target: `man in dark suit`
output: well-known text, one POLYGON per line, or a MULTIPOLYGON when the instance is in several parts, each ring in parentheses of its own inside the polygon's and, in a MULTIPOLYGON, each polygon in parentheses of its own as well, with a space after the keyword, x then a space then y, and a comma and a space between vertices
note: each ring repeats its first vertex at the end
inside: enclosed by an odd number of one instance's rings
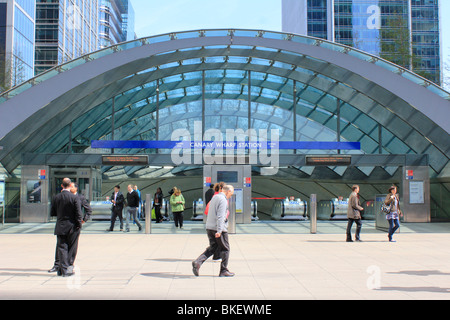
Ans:
POLYGON ((124 205, 124 200, 125 200, 123 195, 120 191, 120 187, 121 186, 117 185, 114 187, 114 191, 111 197, 111 201, 113 204, 111 209, 112 213, 111 218, 111 223, 110 228, 105 231, 113 231, 115 223, 116 218, 119 217, 120 223, 120 231, 123 231, 123 215, 122 213, 124 205))
MULTIPOLYGON (((72 183, 71 186, 71 192, 76 195, 79 199, 81 207, 84 212, 82 220, 82 225, 90 219, 92 213, 92 209, 89 203, 84 195, 78 192, 78 184, 76 183, 72 183)), ((78 232, 77 242, 75 248, 71 257, 70 258, 70 265, 72 270, 73 270, 74 262, 76 257, 80 232, 78 232)))
POLYGON ((70 265, 70 258, 73 254, 74 250, 77 250, 78 237, 82 224, 82 218, 80 201, 78 197, 70 192, 71 182, 70 178, 64 178, 62 185, 63 190, 53 198, 51 210, 51 216, 56 216, 57 220, 54 233, 57 237, 57 257, 59 264, 58 275, 66 277, 73 275, 73 272, 69 272, 68 269, 70 265))
MULTIPOLYGON (((71 193, 77 196, 80 202, 81 207, 84 212, 82 223, 83 224, 89 220, 91 216, 92 210, 89 203, 83 194, 78 193, 78 185, 72 181, 70 188, 71 193)), ((79 229, 78 235, 73 246, 74 248, 72 254, 69 258, 69 266, 68 273, 74 273, 73 269, 74 267, 74 260, 75 262, 78 246, 78 242, 80 233, 79 229)), ((60 267, 60 263, 58 253, 58 243, 57 243, 55 255, 55 259, 54 266, 47 272, 51 273, 54 272, 58 272, 60 267)))

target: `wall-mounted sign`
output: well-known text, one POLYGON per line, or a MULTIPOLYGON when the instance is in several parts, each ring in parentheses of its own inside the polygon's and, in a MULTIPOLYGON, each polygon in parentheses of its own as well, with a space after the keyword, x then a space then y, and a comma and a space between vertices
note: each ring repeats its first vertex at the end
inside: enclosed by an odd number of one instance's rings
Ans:
POLYGON ((119 166, 144 166, 148 165, 149 161, 148 156, 146 155, 104 155, 106 156, 102 156, 102 165, 119 166))
POLYGON ((309 166, 347 166, 351 165, 351 156, 306 156, 306 165, 309 166))

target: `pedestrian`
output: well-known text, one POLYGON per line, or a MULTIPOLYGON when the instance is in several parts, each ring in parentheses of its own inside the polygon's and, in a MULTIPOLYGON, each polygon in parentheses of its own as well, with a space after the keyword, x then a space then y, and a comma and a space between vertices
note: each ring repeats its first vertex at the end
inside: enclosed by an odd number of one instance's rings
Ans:
POLYGON ((394 184, 388 190, 389 194, 385 197, 385 204, 390 206, 390 213, 386 214, 386 218, 389 223, 388 238, 390 242, 397 242, 391 238, 395 232, 399 227, 399 216, 404 216, 400 208, 400 203, 399 196, 397 192, 397 188, 394 184))
POLYGON ((205 193, 205 203, 204 201, 205 208, 206 206, 210 201, 214 195, 215 191, 214 190, 214 183, 213 185, 211 182, 210 187, 205 193))
POLYGON ((56 216, 57 218, 54 233, 57 237, 57 255, 55 260, 59 260, 59 264, 57 272, 58 276, 68 277, 73 275, 73 269, 71 272, 69 269, 71 262, 71 258, 77 250, 79 234, 82 226, 82 217, 80 201, 77 196, 70 192, 71 186, 71 180, 68 178, 63 178, 62 185, 63 190, 52 199, 51 216, 56 216))
MULTIPOLYGON (((223 191, 222 190, 223 186, 225 186, 225 182, 218 182, 220 183, 216 183, 213 188, 214 189, 214 193, 213 197, 223 191)), ((218 246, 217 249, 213 256, 212 260, 214 261, 218 261, 221 260, 220 254, 221 250, 218 246)), ((207 204, 204 212, 207 217, 209 210, 209 201, 208 204, 207 204)), ((227 208, 227 215, 229 215, 229 211, 227 208)))
POLYGON ((137 185, 134 185, 134 189, 137 193, 139 197, 139 203, 137 215, 137 219, 140 220, 141 220, 142 201, 141 194, 140 190, 139 190, 137 185))
POLYGON ((161 216, 161 211, 163 200, 163 196, 162 189, 159 187, 158 187, 156 192, 154 195, 153 207, 155 210, 155 215, 156 223, 161 223, 163 219, 162 214, 161 216))
POLYGON ((359 242, 361 241, 360 237, 361 227, 362 226, 361 219, 361 211, 365 209, 360 205, 359 194, 359 185, 352 185, 352 192, 349 197, 348 203, 347 214, 348 219, 347 232, 346 231, 347 236, 346 241, 349 242, 353 242, 351 235, 351 229, 354 222, 356 223, 356 227, 355 240, 359 242))
POLYGON ((181 190, 174 186, 173 191, 174 191, 170 198, 170 203, 174 219, 176 229, 179 225, 181 230, 182 228, 183 230, 183 214, 185 207, 185 200, 182 194, 181 195, 181 190))
POLYGON ((123 195, 120 191, 120 187, 121 186, 117 185, 114 187, 114 191, 111 197, 112 206, 111 209, 111 224, 109 229, 106 229, 106 231, 113 231, 115 223, 117 217, 119 217, 120 225, 120 231, 123 231, 123 212, 122 214, 125 199, 123 195))
POLYGON ((193 272, 195 276, 199 276, 199 269, 204 262, 216 252, 217 248, 220 248, 221 266, 219 276, 222 277, 231 277, 235 275, 228 270, 228 265, 230 249, 228 235, 228 209, 228 199, 230 199, 234 192, 233 186, 229 185, 224 185, 221 192, 213 197, 210 203, 210 208, 206 223, 206 229, 209 242, 209 245, 206 249, 196 260, 192 261, 193 272))
MULTIPOLYGON (((212 197, 211 198, 218 194, 222 191, 222 189, 225 184, 225 182, 221 182, 214 184, 213 191, 214 189, 214 193, 212 197)), ((206 203, 206 206, 204 212, 205 215, 208 215, 209 207, 209 202, 206 203)))
POLYGON ((139 231, 141 231, 142 227, 137 218, 137 212, 139 205, 139 196, 137 192, 133 189, 133 185, 129 184, 127 188, 128 188, 127 198, 126 219, 126 227, 125 231, 128 232, 130 231, 129 222, 129 217, 131 217, 138 227, 139 231))

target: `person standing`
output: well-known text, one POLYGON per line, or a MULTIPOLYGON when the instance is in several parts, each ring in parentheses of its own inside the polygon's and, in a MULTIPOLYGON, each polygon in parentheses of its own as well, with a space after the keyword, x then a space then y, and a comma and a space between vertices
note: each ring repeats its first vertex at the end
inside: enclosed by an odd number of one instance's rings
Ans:
POLYGON ((355 240, 357 241, 361 241, 360 237, 361 227, 362 226, 361 219, 361 211, 365 209, 360 205, 359 197, 358 193, 359 193, 359 185, 352 185, 352 192, 349 197, 348 204, 347 215, 348 219, 347 232, 346 231, 347 236, 346 241, 349 242, 353 242, 351 235, 351 229, 354 222, 356 223, 356 227, 355 240))
POLYGON ((77 249, 79 235, 82 224, 82 217, 80 201, 77 196, 70 192, 71 186, 71 180, 68 178, 64 178, 62 184, 63 190, 53 198, 51 209, 51 216, 56 216, 57 218, 54 233, 57 237, 57 260, 59 261, 58 276, 62 276, 64 277, 71 276, 75 273, 69 271, 71 257, 73 256, 77 249))
POLYGON ((210 188, 205 192, 205 203, 204 201, 205 208, 206 206, 210 201, 214 195, 215 193, 214 188, 214 184, 210 184, 210 188))
POLYGON ((141 194, 140 190, 139 190, 137 185, 135 185, 133 189, 136 191, 139 197, 139 204, 137 212, 137 219, 140 220, 141 220, 142 201, 141 194))
MULTIPOLYGON (((82 225, 87 222, 90 218, 92 213, 92 209, 89 203, 89 202, 84 195, 78 192, 79 187, 77 183, 71 183, 71 187, 70 191, 79 198, 81 208, 83 212, 82 225)), ((80 232, 78 232, 78 236, 76 241, 76 245, 74 248, 72 256, 70 258, 70 267, 72 271, 70 272, 75 273, 73 272, 74 266, 74 262, 76 258, 78 246, 78 242, 80 234, 80 232)))
POLYGON ((199 276, 199 269, 204 262, 216 252, 217 248, 220 248, 221 266, 219 276, 222 277, 231 277, 236 275, 228 270, 228 265, 230 249, 228 235, 228 199, 230 199, 234 192, 233 186, 229 185, 225 185, 220 193, 211 199, 209 213, 206 222, 206 229, 209 242, 209 245, 206 249, 196 260, 192 261, 193 272, 195 276, 199 276))
POLYGON ((114 191, 111 197, 112 206, 111 209, 112 213, 111 214, 111 223, 110 228, 105 231, 113 231, 115 223, 117 217, 119 217, 120 223, 120 231, 123 231, 123 214, 122 214, 124 203, 124 197, 122 193, 120 191, 120 187, 121 186, 117 185, 114 187, 114 191))
POLYGON ((154 195, 153 209, 154 207, 155 209, 155 213, 156 223, 161 223, 163 219, 162 214, 161 216, 161 211, 163 200, 163 196, 162 189, 159 187, 158 187, 156 192, 154 195))
POLYGON ((397 192, 397 187, 394 185, 389 188, 389 193, 385 199, 385 204, 390 206, 390 213, 386 214, 386 218, 389 223, 388 238, 390 242, 397 242, 391 238, 395 232, 399 227, 399 216, 404 216, 400 208, 400 203, 399 196, 397 192))
POLYGON ((182 228, 183 230, 183 213, 185 206, 185 200, 182 194, 181 195, 181 190, 176 187, 173 188, 174 191, 170 198, 170 203, 172 211, 174 217, 175 227, 177 228, 179 224, 181 230, 182 228))
POLYGON ((130 232, 129 222, 129 218, 131 215, 134 222, 138 227, 140 232, 142 229, 142 227, 138 219, 136 219, 137 215, 137 211, 139 206, 139 196, 137 192, 133 189, 133 185, 128 185, 127 201, 126 218, 126 232, 130 232))

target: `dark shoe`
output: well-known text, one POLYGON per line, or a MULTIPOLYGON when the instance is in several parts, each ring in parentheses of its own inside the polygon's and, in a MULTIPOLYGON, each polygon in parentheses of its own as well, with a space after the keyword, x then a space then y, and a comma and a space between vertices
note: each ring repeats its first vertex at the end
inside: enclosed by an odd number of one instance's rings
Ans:
POLYGON ((139 226, 139 231, 142 231, 142 226, 139 226))
POLYGON ((53 266, 49 271, 48 269, 48 273, 52 273, 60 271, 59 270, 57 267, 53 266))
POLYGON ((192 265, 193 269, 192 270, 194 274, 194 275, 198 277, 199 275, 200 264, 198 262, 194 261, 192 261, 192 265))
POLYGON ((233 277, 235 274, 227 270, 222 272, 221 272, 219 276, 220 277, 233 277))
POLYGON ((104 231, 110 232, 114 231, 113 230, 109 228, 104 231))
POLYGON ((72 272, 70 273, 68 273, 62 274, 62 277, 70 277, 74 275, 76 273, 72 272))
POLYGON ((353 240, 349 239, 347 239, 346 242, 353 242, 353 240))

